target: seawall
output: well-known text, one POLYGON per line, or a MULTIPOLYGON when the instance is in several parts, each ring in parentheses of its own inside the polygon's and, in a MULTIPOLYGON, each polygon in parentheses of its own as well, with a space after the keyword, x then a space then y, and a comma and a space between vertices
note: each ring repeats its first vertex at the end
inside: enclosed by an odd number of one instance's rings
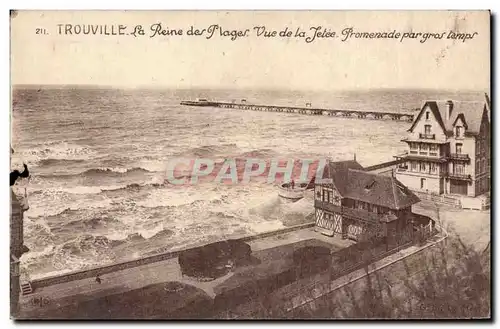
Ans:
MULTIPOLYGON (((107 265, 101 267, 77 271, 60 275, 52 276, 33 280, 30 282, 33 289, 49 286, 62 283, 90 278, 122 270, 162 261, 176 257, 182 252, 187 250, 191 250, 199 247, 205 245, 205 243, 190 248, 182 249, 150 256, 140 258, 129 261, 107 265)), ((313 222, 309 223, 293 226, 278 230, 271 231, 253 235, 232 239, 230 240, 236 240, 246 242, 303 229, 306 228, 312 227, 316 224, 313 222)))

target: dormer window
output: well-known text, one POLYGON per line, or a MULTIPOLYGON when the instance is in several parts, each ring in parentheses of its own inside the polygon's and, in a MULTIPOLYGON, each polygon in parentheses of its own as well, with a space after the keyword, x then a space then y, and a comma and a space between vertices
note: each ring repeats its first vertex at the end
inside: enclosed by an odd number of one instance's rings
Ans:
POLYGON ((427 116, 425 117, 427 121, 428 119, 429 121, 430 116, 430 112, 428 110, 425 115, 427 116))
POLYGON ((376 183, 375 180, 372 180, 372 181, 365 185, 365 191, 369 191, 374 185, 376 183))
POLYGON ((463 137, 463 127, 458 126, 456 127, 455 128, 455 134, 457 138, 463 137))

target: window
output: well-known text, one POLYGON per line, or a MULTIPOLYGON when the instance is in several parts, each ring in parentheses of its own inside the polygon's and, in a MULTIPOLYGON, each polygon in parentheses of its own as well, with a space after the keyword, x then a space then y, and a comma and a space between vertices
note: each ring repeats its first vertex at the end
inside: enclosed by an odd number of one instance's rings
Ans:
POLYGON ((462 152, 462 145, 461 143, 457 143, 456 146, 456 152, 457 154, 461 154, 462 152))
POLYGON ((417 171, 417 163, 414 161, 412 161, 411 164, 411 170, 413 171, 417 171))
POLYGON ((431 163, 430 165, 430 169, 432 174, 436 174, 437 172, 437 167, 435 163, 431 163))
POLYGON ((425 133, 426 135, 430 135, 431 133, 431 125, 425 125, 424 128, 425 129, 425 133))
POLYGON ((476 139, 476 144, 475 142, 476 148, 476 154, 480 154, 480 143, 479 139, 476 139))
POLYGON ((424 189, 426 184, 424 183, 426 183, 426 179, 425 178, 421 178, 421 180, 420 184, 421 182, 420 187, 422 189, 424 189))
POLYGON ((421 162, 420 165, 420 170, 421 172, 425 172, 426 170, 426 164, 425 162, 421 162))
POLYGON ((428 110, 426 113, 426 120, 429 120, 430 116, 430 112, 428 110))
POLYGON ((475 170, 477 175, 478 174, 480 173, 480 162, 478 158, 476 161, 475 170))
POLYGON ((435 144, 430 144, 429 147, 430 155, 437 156, 438 154, 438 146, 435 144))
POLYGON ((428 148, 428 145, 426 144, 421 144, 421 151, 427 152, 428 148))
POLYGON ((456 137, 458 138, 462 137, 462 127, 456 127, 455 130, 456 137))
POLYGON ((411 143, 409 144, 410 146, 410 153, 413 154, 417 154, 418 150, 418 143, 411 143))
POLYGON ((454 166, 454 172, 455 174, 459 174, 461 175, 465 173, 465 168, 463 164, 459 163, 455 163, 454 166))
POLYGON ((323 202, 329 202, 328 198, 329 196, 328 192, 325 188, 322 192, 323 192, 323 202))

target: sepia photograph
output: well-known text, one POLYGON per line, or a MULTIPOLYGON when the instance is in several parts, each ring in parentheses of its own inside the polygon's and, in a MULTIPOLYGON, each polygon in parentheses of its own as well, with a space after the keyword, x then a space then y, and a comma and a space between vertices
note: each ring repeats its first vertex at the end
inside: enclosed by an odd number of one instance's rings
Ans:
POLYGON ((12 320, 318 320, 491 320, 491 79, 491 11, 464 11, 344 11, 180 11, 92 11, 10 10, 10 315, 12 320))

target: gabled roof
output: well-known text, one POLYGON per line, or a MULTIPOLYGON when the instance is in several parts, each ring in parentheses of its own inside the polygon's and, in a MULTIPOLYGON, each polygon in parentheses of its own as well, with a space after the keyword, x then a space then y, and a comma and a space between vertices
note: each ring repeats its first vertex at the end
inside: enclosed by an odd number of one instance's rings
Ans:
POLYGON ((449 101, 426 101, 422 107, 421 110, 413 122, 412 125, 408 131, 412 131, 424 112, 424 108, 428 107, 436 118, 437 121, 445 133, 452 133, 454 124, 460 115, 467 126, 467 132, 473 134, 478 134, 480 129, 483 113, 486 109, 487 105, 485 101, 452 101, 453 107, 451 117, 446 121, 446 110, 447 108, 446 103, 449 101))
POLYGON ((375 174, 363 171, 363 167, 354 160, 352 161, 331 162, 325 168, 322 178, 332 178, 335 187, 343 197, 353 199, 396 210, 405 208, 420 201, 418 197, 394 177, 375 174))
POLYGON ((419 113, 413 122, 411 127, 407 131, 412 132, 416 124, 420 119, 426 107, 430 107, 429 108, 433 114, 441 128, 443 129, 443 133, 447 131, 445 124, 443 120, 444 116, 441 115, 440 110, 436 101, 426 101, 422 107, 419 113))
POLYGON ((461 113, 457 115, 455 119, 451 124, 453 126, 455 126, 456 125, 458 120, 460 119, 464 124, 465 129, 468 129, 468 127, 465 117, 463 113, 461 113))

